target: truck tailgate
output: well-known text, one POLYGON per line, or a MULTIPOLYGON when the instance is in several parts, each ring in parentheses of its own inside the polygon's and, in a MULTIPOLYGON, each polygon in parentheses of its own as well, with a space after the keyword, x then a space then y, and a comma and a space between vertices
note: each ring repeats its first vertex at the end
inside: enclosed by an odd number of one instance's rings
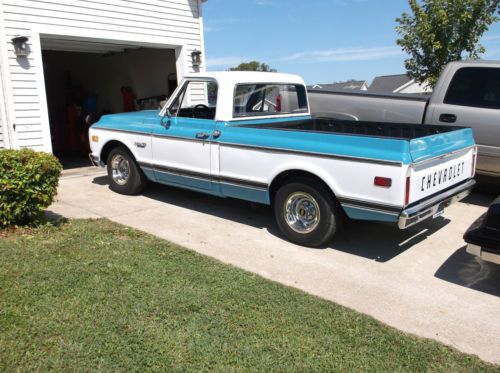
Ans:
POLYGON ((412 139, 410 142, 410 153, 413 162, 410 173, 410 179, 408 205, 440 192, 473 177, 476 149, 471 128, 462 128, 453 131, 412 139))
POLYGON ((443 155, 436 158, 413 164, 410 170, 409 204, 419 201, 442 191, 460 183, 472 177, 474 173, 475 149, 474 145, 470 147, 443 155))

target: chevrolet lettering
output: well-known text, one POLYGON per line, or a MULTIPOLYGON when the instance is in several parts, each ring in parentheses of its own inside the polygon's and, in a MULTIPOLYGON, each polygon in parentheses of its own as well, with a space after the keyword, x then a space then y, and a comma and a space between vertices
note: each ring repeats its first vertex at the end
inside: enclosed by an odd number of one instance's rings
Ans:
POLYGON ((311 114, 304 81, 299 76, 276 73, 241 72, 194 73, 185 77, 162 110, 105 115, 90 128, 91 148, 90 158, 95 165, 107 167, 111 190, 125 194, 140 194, 148 181, 184 188, 221 197, 230 197, 273 206, 277 226, 286 238, 297 244, 314 247, 324 245, 336 234, 344 217, 361 220, 381 221, 396 224, 402 229, 439 214, 443 208, 467 195, 473 186, 476 148, 470 128, 441 125, 395 124, 344 121, 331 117, 311 114))

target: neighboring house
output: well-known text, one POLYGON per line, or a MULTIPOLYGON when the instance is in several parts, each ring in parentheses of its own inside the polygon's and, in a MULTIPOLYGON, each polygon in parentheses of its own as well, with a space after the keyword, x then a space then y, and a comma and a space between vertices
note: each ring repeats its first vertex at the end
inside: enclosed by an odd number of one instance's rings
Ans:
POLYGON ((108 1, 64 0, 1 0, 0 8, 0 148, 29 148, 61 154, 78 152, 83 155, 86 129, 82 114, 94 111, 100 113, 124 111, 135 106, 135 99, 153 100, 170 95, 180 79, 188 72, 205 70, 202 7, 203 0, 112 0, 108 1), (16 37, 27 37, 27 56, 17 56, 12 41, 16 37), (201 51, 200 61, 196 61, 194 51, 201 51))
POLYGON ((350 80, 350 81, 334 83, 316 84, 307 87, 313 89, 336 90, 346 89, 353 90, 360 90, 365 91, 368 89, 368 85, 367 81, 362 81, 350 80))
POLYGON ((394 75, 380 76, 375 78, 371 84, 368 89, 369 92, 390 93, 424 94, 433 91, 428 86, 417 83, 416 81, 405 74, 394 75))

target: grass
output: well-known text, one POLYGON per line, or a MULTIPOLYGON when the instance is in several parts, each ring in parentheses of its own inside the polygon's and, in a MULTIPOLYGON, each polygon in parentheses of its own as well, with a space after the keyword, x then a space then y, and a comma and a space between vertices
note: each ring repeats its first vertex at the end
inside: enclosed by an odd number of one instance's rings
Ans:
POLYGON ((499 367, 484 363, 476 357, 464 354, 433 341, 406 335, 367 316, 223 264, 149 235, 107 221, 75 220, 60 225, 7 233, 0 240, 0 371, 232 371, 426 371, 463 372, 500 371, 499 367))

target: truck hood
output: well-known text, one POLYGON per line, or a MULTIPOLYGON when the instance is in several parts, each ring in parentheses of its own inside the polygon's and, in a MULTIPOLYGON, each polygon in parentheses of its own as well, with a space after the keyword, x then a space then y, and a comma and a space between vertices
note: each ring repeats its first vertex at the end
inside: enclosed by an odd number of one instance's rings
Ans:
POLYGON ((104 128, 120 130, 132 130, 137 129, 144 130, 144 124, 148 119, 153 121, 156 117, 160 122, 159 110, 146 110, 142 111, 115 114, 103 115, 100 120, 92 125, 92 128, 104 128))

